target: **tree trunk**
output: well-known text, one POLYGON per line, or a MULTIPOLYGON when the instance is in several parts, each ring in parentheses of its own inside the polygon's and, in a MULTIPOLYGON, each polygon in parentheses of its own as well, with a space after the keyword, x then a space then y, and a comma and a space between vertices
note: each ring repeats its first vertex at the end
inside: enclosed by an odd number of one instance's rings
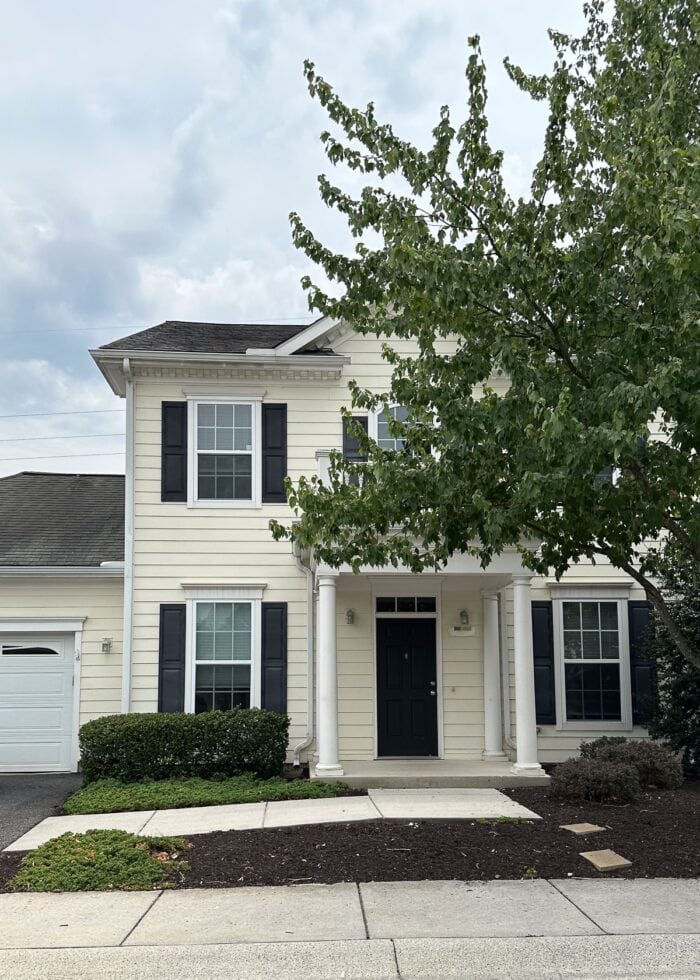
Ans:
POLYGON ((644 589, 649 601, 657 613, 664 626, 683 657, 700 670, 700 651, 690 639, 685 634, 673 617, 669 604, 659 589, 645 576, 630 564, 621 564, 619 567, 638 582, 644 589))

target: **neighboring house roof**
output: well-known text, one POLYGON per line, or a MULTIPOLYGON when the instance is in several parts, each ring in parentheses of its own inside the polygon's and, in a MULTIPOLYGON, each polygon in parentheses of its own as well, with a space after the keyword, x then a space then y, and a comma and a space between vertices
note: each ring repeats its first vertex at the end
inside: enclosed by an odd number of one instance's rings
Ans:
POLYGON ((77 567, 98 566, 103 562, 124 560, 124 475, 22 472, 0 479, 0 566, 62 566, 77 567))
POLYGON ((218 323, 175 321, 166 321, 158 325, 143 330, 102 346, 99 350, 116 350, 154 352, 176 352, 226 354, 244 353, 251 348, 264 349, 273 349, 308 329, 307 324, 266 324, 218 323))

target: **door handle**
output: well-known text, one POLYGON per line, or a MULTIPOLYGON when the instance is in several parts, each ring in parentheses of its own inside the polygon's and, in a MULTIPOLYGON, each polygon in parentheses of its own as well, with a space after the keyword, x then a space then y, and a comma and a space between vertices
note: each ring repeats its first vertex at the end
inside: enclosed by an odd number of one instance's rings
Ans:
POLYGON ((436 696, 436 692, 434 689, 429 692, 431 696, 435 697, 436 696))

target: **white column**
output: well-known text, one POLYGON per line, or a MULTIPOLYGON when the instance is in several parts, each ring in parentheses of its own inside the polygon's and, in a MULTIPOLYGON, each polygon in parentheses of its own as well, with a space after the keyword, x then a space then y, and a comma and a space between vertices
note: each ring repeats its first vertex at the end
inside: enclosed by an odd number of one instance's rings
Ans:
POLYGON ((498 594, 482 593, 483 642, 484 717, 484 759, 501 759, 505 758, 502 746, 502 718, 501 699, 498 594))
POLYGON ((532 641, 531 597, 530 576, 516 576, 513 580, 514 610, 514 658, 515 676, 516 742, 517 755, 512 770, 515 774, 526 775, 538 775, 544 773, 537 760, 537 733, 535 699, 534 669, 532 641))
POLYGON ((318 761, 315 767, 315 774, 330 778, 338 777, 343 775, 338 756, 338 704, 337 681, 336 624, 336 577, 322 574, 318 579, 318 624, 317 647, 318 719, 318 761))

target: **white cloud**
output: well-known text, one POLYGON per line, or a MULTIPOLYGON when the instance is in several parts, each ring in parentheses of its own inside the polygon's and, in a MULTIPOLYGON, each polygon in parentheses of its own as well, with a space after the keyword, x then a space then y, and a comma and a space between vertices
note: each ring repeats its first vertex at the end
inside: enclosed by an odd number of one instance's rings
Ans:
MULTIPOLYGON (((328 125, 324 112, 309 99, 301 69, 309 56, 346 101, 358 106, 374 99, 379 118, 390 120, 401 134, 425 145, 443 103, 451 104, 455 121, 464 116, 466 37, 480 32, 489 70, 491 132, 495 143, 506 150, 507 175, 514 192, 525 193, 542 134, 542 107, 530 105, 507 80, 500 63, 506 53, 532 71, 546 68, 551 58, 545 27, 576 28, 580 20, 580 0, 498 0, 294 0, 200 0, 125 1, 110 5, 74 0, 69 4, 14 4, 5 9, 0 44, 0 113, 4 121, 3 153, 0 159, 0 333, 4 360, 0 382, 0 415, 17 411, 17 405, 84 406, 113 399, 85 350, 164 318, 255 320, 306 316, 306 301, 298 282, 308 263, 291 245, 287 214, 295 209, 331 247, 344 247, 348 238, 341 218, 323 207, 317 195, 316 174, 329 170, 317 136, 328 125)), ((13 435, 61 434, 50 420, 14 423, 13 435)), ((7 471, 25 465, 1 462, 21 454, 11 444, 0 443, 0 464, 7 471)), ((90 470, 101 462, 86 455, 85 443, 66 444, 90 470)), ((86 416, 79 434, 91 434, 97 416, 86 416)), ((333 178, 356 188, 358 180, 334 173, 333 178)), ((27 452, 52 446, 24 442, 27 452)))

